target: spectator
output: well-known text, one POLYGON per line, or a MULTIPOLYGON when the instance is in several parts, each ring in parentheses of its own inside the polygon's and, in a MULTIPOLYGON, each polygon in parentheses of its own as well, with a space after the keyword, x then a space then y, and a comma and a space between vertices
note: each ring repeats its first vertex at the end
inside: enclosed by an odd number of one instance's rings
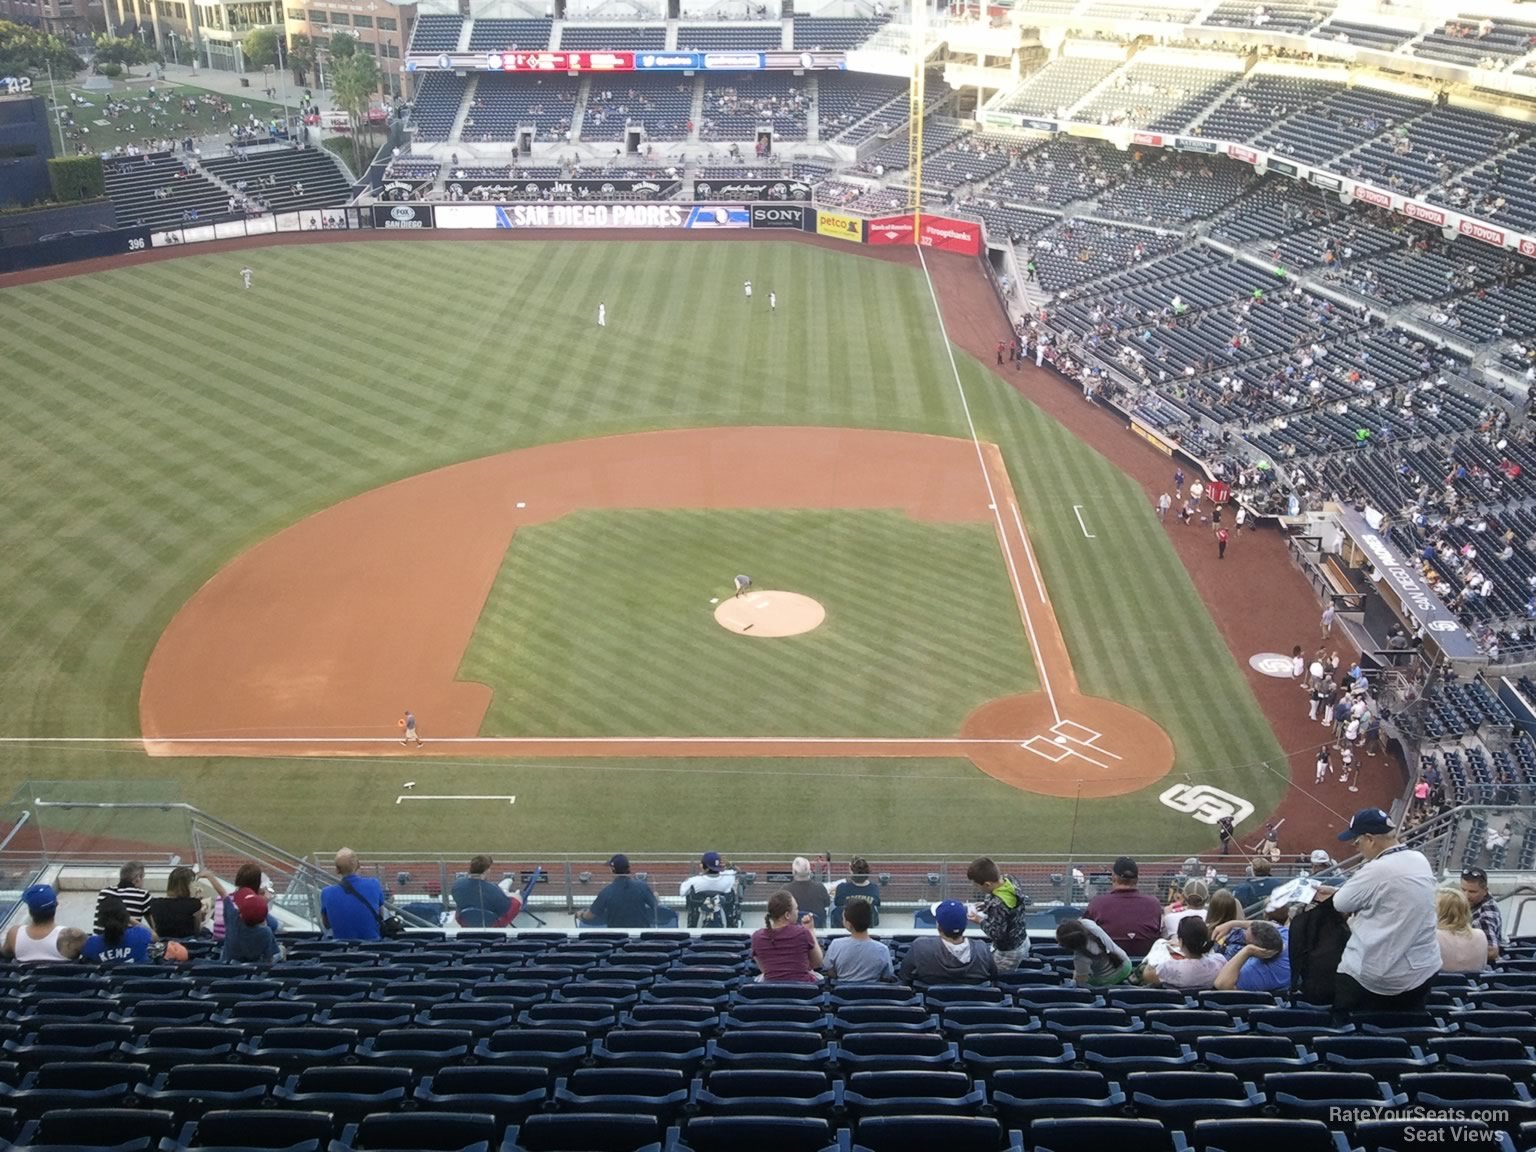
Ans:
POLYGON ((1249 866, 1250 878, 1233 889, 1233 894, 1241 908, 1245 910, 1255 905, 1267 901, 1270 894, 1281 882, 1279 878, 1273 876, 1271 862, 1264 857, 1254 857, 1249 866))
POLYGON ((844 983, 875 983, 895 980, 890 948, 869 936, 875 906, 869 900, 855 899, 842 906, 843 926, 849 934, 833 941, 826 951, 824 967, 828 977, 844 983))
POLYGON ((1218 937, 1221 926, 1241 919, 1241 910, 1230 890, 1221 888, 1211 894, 1205 916, 1207 925, 1213 937, 1218 937))
MULTIPOLYGON (((486 879, 486 874, 494 863, 490 855, 480 854, 470 860, 467 874, 455 880, 450 893, 456 910, 455 920, 463 928, 502 928, 510 924, 521 910, 521 898, 510 895, 497 884, 486 879)), ((353 886, 359 885, 359 880, 353 879, 353 886)))
POLYGON ((878 926, 881 897, 880 885, 871 880, 868 861, 862 857, 855 857, 850 861, 849 878, 839 883, 833 892, 833 904, 835 908, 842 909, 850 898, 861 898, 870 902, 872 906, 871 926, 878 926))
POLYGON ((1170 950, 1169 958, 1154 966, 1146 964, 1141 971, 1142 984, 1167 987, 1187 992, 1212 989, 1224 963, 1224 958, 1216 949, 1203 916, 1186 916, 1176 925, 1177 943, 1170 950))
POLYGON ((1344 1019, 1356 1012, 1421 1010, 1440 963, 1433 898, 1436 885, 1430 865, 1423 855, 1400 844, 1395 827, 1386 812, 1373 807, 1357 812, 1339 840, 1356 842, 1366 862, 1339 888, 1320 887, 1318 898, 1331 897, 1336 910, 1350 918, 1351 933, 1339 965, 1335 986, 1334 1013, 1344 1019))
POLYGON ((83 931, 56 924, 57 894, 48 884, 35 884, 24 890, 21 899, 28 909, 31 923, 13 925, 6 934, 3 946, 3 955, 14 959, 19 964, 73 961, 79 957, 86 935, 83 931))
POLYGON ((812 930, 812 919, 808 913, 801 917, 793 895, 786 890, 780 890, 769 897, 764 927, 752 934, 752 954, 761 971, 760 981, 771 982, 816 983, 820 978, 817 971, 824 959, 822 950, 812 930))
POLYGON ((254 887, 240 886, 224 900, 226 932, 221 958, 224 962, 270 962, 279 958, 280 953, 274 932, 269 922, 270 911, 267 899, 254 887))
POLYGON ((1139 870, 1136 860, 1123 856, 1116 859, 1112 867, 1112 888, 1092 899, 1087 907, 1085 919, 1091 921, 1108 935, 1118 949, 1128 957, 1138 959, 1144 957, 1155 941, 1162 938, 1163 908, 1156 898, 1138 890, 1139 870))
POLYGON ((156 939, 153 931, 132 919, 126 905, 114 896, 98 902, 97 917, 102 926, 98 932, 87 938, 82 950, 82 959, 104 963, 149 963, 149 948, 156 939))
POLYGON ((1481 972, 1490 962, 1490 952, 1494 952, 1483 930, 1473 925, 1471 908, 1464 892, 1454 889, 1441 889, 1436 893, 1435 904, 1437 919, 1436 935, 1441 957, 1440 971, 1472 973, 1481 972))
POLYGON ((1309 868, 1311 877, 1319 884, 1340 885, 1344 882, 1344 877, 1326 849, 1317 849, 1312 851, 1309 857, 1309 868))
POLYGON ((1090 918, 1063 920, 1056 928, 1057 943, 1073 954, 1073 979, 1078 986, 1101 987, 1122 984, 1130 977, 1133 969, 1132 961, 1103 928, 1090 918))
POLYGON ((700 873, 681 883, 680 892, 686 903, 688 928, 703 926, 733 927, 740 923, 736 913, 737 872, 727 866, 718 852, 708 851, 701 856, 700 873))
POLYGON ((630 862, 626 856, 619 854, 610 858, 608 864, 615 878, 600 891, 589 908, 582 910, 577 917, 581 921, 601 920, 609 928, 647 928, 656 926, 657 899, 645 882, 632 876, 630 862))
POLYGON ((975 859, 967 869, 967 877, 987 894, 968 918, 979 925, 992 947, 998 971, 1014 971, 1029 953, 1025 907, 1027 901, 1018 890, 1014 880, 1002 874, 996 863, 989 857, 975 859))
POLYGON ((151 899, 146 921, 157 935, 164 938, 184 938, 196 936, 202 932, 208 910, 203 899, 192 891, 193 882, 201 878, 212 885, 218 899, 222 899, 226 893, 217 878, 207 871, 196 873, 190 867, 180 866, 172 869, 167 879, 165 896, 151 899))
POLYGON ((112 897, 121 901, 134 921, 142 921, 147 914, 151 898, 150 893, 143 888, 145 869, 143 863, 131 862, 121 866, 117 885, 99 890, 93 921, 94 931, 99 934, 103 929, 102 910, 104 902, 112 897))
POLYGON ((321 922, 338 940, 377 940, 381 938, 380 917, 384 899, 382 886, 376 878, 356 875, 359 864, 357 854, 351 848, 341 848, 335 856, 335 869, 341 883, 324 888, 321 894, 321 922))
POLYGON ((824 884, 813 878, 811 862, 806 858, 800 855, 792 861, 792 879, 785 889, 793 895, 802 913, 811 915, 816 927, 825 927, 827 910, 832 902, 824 884))
POLYGON ((1488 889, 1486 872, 1479 867, 1463 870, 1461 877, 1461 890, 1469 905, 1474 925, 1484 933, 1488 947, 1487 963, 1493 965, 1498 959, 1503 942, 1502 916, 1497 902, 1491 898, 1488 889))
POLYGON ((1289 988, 1291 977, 1286 932, 1269 921, 1236 922, 1227 937, 1229 944, 1239 932, 1243 933, 1242 943, 1227 960, 1215 980, 1215 989, 1222 990, 1284 992, 1289 988))
POLYGON ((938 935, 918 938, 914 941, 903 958, 899 970, 900 979, 906 983, 937 984, 979 984, 995 980, 997 968, 990 943, 965 937, 970 912, 964 903, 951 899, 939 903, 934 912, 938 935))
POLYGON ((1207 919, 1208 903, 1210 896, 1208 883, 1202 879, 1188 879, 1184 884, 1180 900, 1174 903, 1163 916, 1164 935, 1170 939, 1177 938, 1177 926, 1185 917, 1197 917, 1204 923, 1207 919))

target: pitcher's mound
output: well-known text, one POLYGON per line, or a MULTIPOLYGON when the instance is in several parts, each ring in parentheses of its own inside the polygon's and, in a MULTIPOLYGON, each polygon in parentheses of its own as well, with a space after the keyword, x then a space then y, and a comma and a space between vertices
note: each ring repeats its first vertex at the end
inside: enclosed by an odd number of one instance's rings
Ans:
POLYGON ((802 634, 813 630, 823 622, 826 611, 818 601, 800 594, 784 591, 763 590, 725 599, 715 608, 715 618, 720 625, 730 631, 752 637, 779 638, 802 634))

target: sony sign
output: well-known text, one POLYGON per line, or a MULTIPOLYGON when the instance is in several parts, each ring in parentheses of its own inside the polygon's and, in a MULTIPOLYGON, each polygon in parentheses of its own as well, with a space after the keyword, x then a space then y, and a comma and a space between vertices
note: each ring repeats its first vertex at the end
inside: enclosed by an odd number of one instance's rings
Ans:
POLYGON ((750 206, 750 224, 752 228, 789 229, 801 230, 805 225, 806 209, 796 205, 782 205, 755 203, 750 206))

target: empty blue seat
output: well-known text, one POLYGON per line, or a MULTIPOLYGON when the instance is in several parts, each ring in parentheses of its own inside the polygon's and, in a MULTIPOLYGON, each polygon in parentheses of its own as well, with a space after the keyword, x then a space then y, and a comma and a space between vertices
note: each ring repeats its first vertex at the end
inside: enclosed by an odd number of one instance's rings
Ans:
POLYGON ((483 1001, 459 1001, 439 1003, 417 1013, 414 1019, 416 1025, 424 1027, 443 1027, 469 1030, 477 1039, 514 1026, 517 1010, 513 1005, 483 1001))
POLYGON ((698 1032, 655 1029, 616 1029, 593 1043, 592 1056, 598 1064, 670 1068, 692 1075, 705 1056, 705 1042, 698 1032))
POLYGON ((501 1031, 479 1040, 474 1049, 476 1062, 536 1066, 560 1073, 574 1069, 588 1054, 588 1038, 584 1033, 572 1030, 542 1029, 529 1028, 501 1031))
POLYGON ((668 1002, 660 1004, 639 1004, 621 1014, 618 1024, 619 1028, 641 1028, 652 1027, 672 1030, 709 1032, 718 1030, 721 1018, 713 1006, 683 1002, 668 1002))
POLYGON ((1404 1039, 1395 1037, 1326 1036, 1317 1038, 1309 1047, 1326 1067, 1365 1072, 1393 1083, 1404 1074, 1423 1071, 1433 1066, 1434 1060, 1404 1039))
POLYGON ((973 1081, 962 1072, 924 1070, 918 1071, 897 1071, 859 1071, 847 1077, 843 1094, 843 1103, 850 1115, 854 1117, 938 1114, 948 1115, 972 1113, 987 1101, 984 1082, 973 1081))
POLYGON ((1448 1071, 1487 1072, 1502 1073, 1512 1078, 1529 1077, 1536 1062, 1536 1052, 1515 1039, 1489 1036, 1449 1036, 1429 1039, 1426 1050, 1448 1071))
POLYGON ((701 1084, 695 1086, 692 1103, 705 1114, 731 1113, 794 1116, 830 1115, 831 1110, 837 1103, 837 1093, 831 1076, 824 1071, 776 1069, 761 1070, 719 1069, 708 1073, 701 1084))
POLYGON ((124 1055, 131 1060, 147 1063, 159 1070, 179 1064, 229 1059, 236 1051, 245 1038, 240 1028, 200 1027, 160 1027, 122 1047, 124 1055))
POLYGON ((768 1000, 804 1003, 825 1004, 827 994, 825 988, 819 984, 795 982, 747 982, 738 987, 731 994, 731 1003, 756 1002, 768 1000))
POLYGON ((1081 1152, 1086 1149, 1103 1149, 1115 1152, 1171 1152, 1173 1145, 1170 1136, 1159 1121, 1147 1119, 1080 1117, 1059 1119, 1055 1118, 1031 1121, 1024 1141, 1031 1152, 1081 1152))
POLYGON ((1080 1059, 1092 1069, 1113 1073, 1143 1070, 1172 1069, 1193 1066, 1196 1058, 1191 1048, 1171 1035, 1108 1033, 1084 1035, 1079 1042, 1080 1059))
POLYGON ((138 1105, 134 1095, 138 1087, 151 1081, 152 1073, 148 1064, 121 1062, 62 1062, 46 1065, 24 1077, 20 1086, 0 1085, 0 1105, 14 1109, 22 1119, 35 1119, 53 1110, 73 1108, 108 1108, 115 1105, 138 1105))
POLYGON ((1524 1121, 1536 1119, 1536 1105, 1525 1082, 1517 1082, 1500 1073, 1426 1072, 1402 1075, 1397 1084, 1413 1104, 1439 1111, 1468 1113, 1497 1112, 1506 1119, 1496 1122, 1490 1121, 1494 1127, 1512 1129, 1524 1121))
POLYGON ((1172 1126, 1186 1126, 1198 1119, 1219 1118, 1224 1115, 1241 1116, 1256 1114, 1264 1103, 1264 1096, 1256 1091, 1252 1083, 1240 1081, 1236 1075, 1225 1072, 1130 1072, 1123 1080, 1124 1087, 1139 1115, 1155 1117, 1172 1126))
POLYGON ((835 1145, 835 1134, 828 1120, 817 1117, 794 1117, 775 1115, 703 1116, 689 1119, 683 1129, 681 1149, 691 1152, 821 1152, 835 1145))
POLYGON ((1496 1152, 1512 1152, 1513 1146, 1507 1136, 1480 1120, 1417 1118, 1362 1121, 1354 1125, 1350 1144, 1364 1152, 1400 1152, 1421 1147, 1436 1148, 1473 1148, 1492 1149, 1496 1152))
POLYGON ((655 1117, 618 1114, 583 1113, 547 1113, 530 1117, 524 1124, 508 1131, 502 1152, 571 1152, 574 1148, 586 1152, 660 1152, 662 1142, 669 1133, 655 1117))
POLYGON ((110 1060, 121 1045, 132 1043, 135 1034, 133 1026, 96 1021, 91 1023, 54 1023, 44 1024, 20 1040, 7 1040, 4 1045, 5 1055, 24 1069, 35 1069, 45 1064, 60 1061, 110 1060))
POLYGON ((444 1068, 423 1078, 414 1091, 414 1098, 422 1108, 432 1111, 459 1111, 492 1114, 500 1124, 520 1123, 545 1105, 550 1093, 550 1074, 544 1067, 486 1066, 444 1068))
POLYGON ((924 1004, 931 1010, 942 1010, 947 1007, 961 1004, 998 1005, 1009 1002, 1002 988, 991 985, 954 985, 934 984, 923 989, 924 1004))
POLYGON ((1317 1056, 1307 1051, 1288 1037, 1265 1035, 1245 1034, 1209 1037, 1197 1040, 1195 1046, 1198 1059, 1219 1071, 1229 1071, 1241 1076, 1258 1077, 1277 1071, 1303 1071, 1317 1064, 1317 1056))
POLYGON ((1149 1009, 1141 1014, 1148 1032, 1166 1034, 1184 1043, 1193 1043, 1204 1036, 1245 1033, 1248 1027, 1240 1020, 1235 1020, 1224 1011, 1212 1009, 1149 1009))
POLYGON ((921 995, 906 985, 894 984, 855 984, 835 983, 828 990, 828 1004, 834 1008, 853 1004, 873 1002, 911 1006, 919 1006, 923 1003, 921 995))
POLYGON ((1084 1035, 1091 1033, 1135 1032, 1143 1030, 1143 1022, 1123 1009, 1107 1008, 1050 1007, 1041 1012, 1045 1029, 1075 1043, 1084 1035))
POLYGON ((1354 1031, 1352 1025, 1335 1026, 1330 1011, 1323 1009, 1299 1008, 1279 1008, 1265 1009, 1259 1008, 1249 1012, 1247 1019, 1249 1027, 1262 1034, 1289 1036, 1304 1041, 1316 1036, 1327 1035, 1343 1035, 1354 1031))
POLYGON ((192 1064, 176 1066, 157 1077, 152 1084, 139 1084, 135 1092, 145 1107, 172 1111, 180 1124, 193 1119, 210 1109, 246 1109, 259 1107, 276 1088, 281 1078, 281 1071, 275 1065, 192 1064))
POLYGON ((1077 1117, 1099 1113, 1108 1114, 1123 1108, 1126 1096, 1098 1071, 1071 1069, 1014 1069, 997 1071, 990 1080, 992 1104, 1002 1122, 1010 1127, 1024 1125, 1039 1119, 1059 1117, 1077 1117))
POLYGON ((841 1006, 832 1016, 832 1029, 839 1033, 869 1030, 888 1032, 901 1031, 934 1032, 939 1028, 939 1016, 924 1007, 868 1002, 841 1006))
POLYGON ((157 1148, 161 1141, 170 1139, 176 1135, 175 1117, 169 1111, 129 1108, 97 1108, 85 1107, 52 1110, 25 1125, 17 1142, 19 1146, 45 1146, 54 1148, 113 1149, 119 1152, 139 1152, 157 1148))
POLYGON ((1288 1117, 1328 1121, 1341 1109, 1365 1111, 1390 1105, 1399 1107, 1407 1101, 1406 1095, 1395 1094, 1389 1086, 1374 1079, 1369 1073, 1329 1070, 1288 1073, 1273 1073, 1265 1079, 1263 1087, 1268 1101, 1288 1117))
POLYGON ((675 1068, 633 1067, 599 1067, 579 1069, 556 1083, 552 1100, 559 1111, 637 1114, 657 1117, 668 1123, 687 1103, 690 1093, 689 1083, 683 1072, 675 1068))
POLYGON ((613 1028, 617 1022, 618 1008, 609 1004, 585 1002, 547 1002, 533 1005, 519 1013, 518 1022, 520 1026, 584 1030, 595 1035, 613 1028))
POLYGON ((1091 988, 1078 988, 1029 987, 1016 990, 1015 1001, 1018 1005, 1037 1012, 1054 1007, 1094 1007, 1103 1004, 1102 998, 1091 988))
POLYGON ((394 1149, 424 1152, 487 1152, 502 1132, 493 1115, 477 1113, 439 1112, 421 1112, 380 1113, 367 1116, 356 1125, 349 1125, 342 1135, 338 1149, 394 1149))
POLYGON ((858 1120, 853 1133, 853 1148, 859 1152, 933 1152, 936 1148, 948 1152, 995 1152, 999 1149, 1022 1149, 1022 1133, 1005 1131, 999 1121, 990 1117, 960 1116, 904 1116, 900 1117, 874 1117, 858 1120))
POLYGON ((1107 1005, 1132 1010, 1155 1008, 1173 1009, 1186 1007, 1188 1002, 1185 994, 1177 989, 1158 987, 1141 987, 1129 985, 1111 986, 1103 991, 1103 996, 1107 1005))
POLYGON ((359 1043, 358 1033, 346 1028, 304 1027, 273 1027, 263 1031, 253 1039, 240 1045, 237 1050, 244 1057, 259 1063, 277 1065, 286 1072, 320 1064, 341 1063, 359 1043))
POLYGON ((184 1149, 220 1149, 232 1152, 236 1149, 268 1149, 289 1152, 320 1152, 335 1134, 332 1117, 324 1112, 266 1109, 214 1110, 206 1112, 183 1128, 173 1147, 165 1152, 180 1152, 184 1149))
POLYGON ((306 1001, 281 1000, 239 1001, 229 1005, 212 1017, 211 1023, 221 1026, 238 1027, 249 1036, 273 1027, 297 1027, 308 1025, 319 1010, 317 1003, 306 1001))
POLYGON ((374 1036, 363 1039, 356 1045, 355 1054, 360 1061, 384 1065, 403 1065, 417 1070, 436 1069, 462 1061, 475 1046, 475 1037, 469 1030, 442 1028, 403 1028, 383 1030, 374 1036))
POLYGON ((727 1030, 707 1043, 706 1061, 713 1066, 724 1068, 821 1068, 832 1059, 833 1049, 816 1033, 808 1031, 779 1031, 768 1029, 727 1030))
POLYGON ((969 1033, 960 1042, 960 1057, 972 1077, 987 1079, 996 1071, 1014 1068, 1039 1068, 1069 1066, 1077 1059, 1075 1047, 1048 1033, 969 1033))
POLYGON ((944 1008, 941 1017, 941 1029, 948 1036, 962 1037, 968 1033, 980 1031, 988 1032, 1011 1031, 1023 1032, 1038 1031, 1042 1022, 1026 1009, 998 1004, 960 1004, 944 1008))
POLYGON ((1191 1128, 1188 1143, 1193 1152, 1349 1152, 1349 1144, 1343 1133, 1331 1131, 1327 1124, 1318 1119, 1245 1119, 1197 1120, 1191 1128))
POLYGON ((338 1123, 355 1123, 371 1113, 390 1110, 403 1104, 410 1092, 414 1076, 410 1068, 377 1066, 338 1066, 307 1069, 273 1090, 273 1097, 286 1108, 321 1111, 334 1115, 338 1123))
POLYGON ((905 1068, 940 1068, 953 1066, 958 1059, 958 1046, 937 1033, 871 1031, 847 1033, 835 1044, 833 1058, 841 1068, 850 1071, 905 1068))

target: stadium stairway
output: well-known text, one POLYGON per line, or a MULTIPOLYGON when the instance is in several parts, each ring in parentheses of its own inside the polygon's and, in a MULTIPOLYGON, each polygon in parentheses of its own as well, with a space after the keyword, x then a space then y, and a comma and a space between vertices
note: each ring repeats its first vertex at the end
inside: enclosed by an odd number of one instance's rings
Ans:
MULTIPOLYGON (((447 138, 448 142, 454 144, 459 143, 465 122, 473 105, 479 82, 478 75, 471 74, 447 138)), ((573 131, 580 127, 578 122, 573 131)))

